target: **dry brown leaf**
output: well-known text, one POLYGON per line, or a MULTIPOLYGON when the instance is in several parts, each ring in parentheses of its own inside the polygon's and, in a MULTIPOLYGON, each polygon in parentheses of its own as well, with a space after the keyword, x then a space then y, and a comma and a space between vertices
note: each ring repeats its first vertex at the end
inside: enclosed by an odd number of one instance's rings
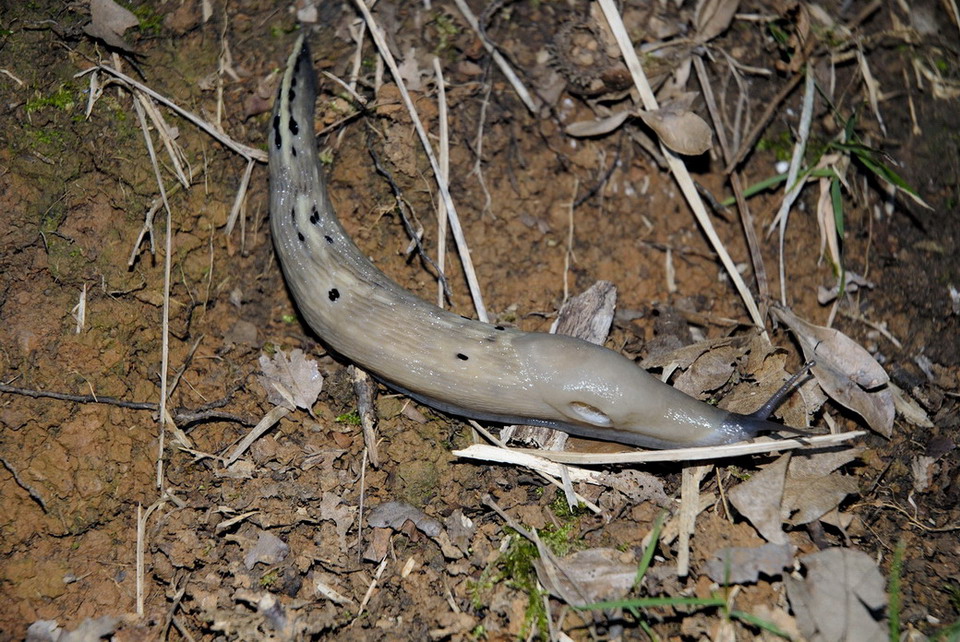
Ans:
POLYGON ((703 392, 717 390, 726 384, 730 379, 734 371, 734 364, 740 351, 730 346, 723 346, 703 354, 694 361, 689 368, 677 377, 674 383, 675 387, 693 397, 699 397, 703 392))
POLYGON ((703 43, 708 42, 722 33, 729 27, 739 6, 739 0, 701 0, 696 7, 695 16, 695 24, 698 42, 703 43))
POLYGON ((535 560, 534 564, 541 584, 553 595, 566 601, 574 606, 581 606, 595 602, 617 600, 623 598, 632 587, 636 576, 636 563, 630 554, 607 548, 587 549, 556 560, 558 573, 546 573, 545 564, 552 563, 542 558, 535 560))
POLYGON ((861 346, 837 330, 808 323, 783 307, 771 307, 771 314, 790 328, 799 341, 806 359, 816 361, 812 371, 823 389, 832 399, 861 415, 871 429, 886 437, 891 437, 895 411, 892 392, 888 385, 889 379, 886 373, 876 360, 861 346))
POLYGON ((883 610, 887 603, 883 577, 871 557, 860 551, 841 548, 831 548, 800 558, 808 570, 805 579, 801 580, 788 576, 784 578, 790 603, 803 636, 811 642, 837 642, 851 639, 866 642, 888 640, 887 632, 872 614, 883 610))
POLYGON ((752 476, 748 481, 740 484, 731 490, 728 494, 729 499, 739 513, 748 519, 764 539, 773 544, 786 544, 787 539, 782 529, 781 502, 783 496, 787 470, 791 455, 787 453, 752 476))
POLYGON ((800 454, 794 456, 789 465, 782 501, 782 517, 794 525, 801 525, 814 520, 835 509, 848 494, 855 494, 860 490, 855 477, 832 472, 855 459, 861 454, 864 448, 849 448, 831 452, 800 454))
POLYGON ((697 156, 709 150, 712 144, 712 132, 709 126, 701 117, 691 111, 683 110, 675 110, 668 106, 655 111, 640 110, 638 114, 645 124, 657 134, 661 142, 669 149, 680 154, 692 156, 697 156))
POLYGON ((279 564, 286 557, 290 550, 288 545, 273 534, 262 530, 259 534, 257 542, 246 554, 244 558, 244 563, 247 569, 251 569, 258 563, 269 565, 279 564))
POLYGON ((91 22, 83 28, 88 35, 103 41, 112 47, 130 52, 134 51, 133 47, 126 42, 122 36, 125 31, 139 24, 139 19, 130 11, 111 0, 90 0, 91 22))
POLYGON ((679 368, 684 369, 689 368, 702 354, 730 345, 737 346, 740 342, 737 337, 723 337, 716 339, 709 339, 666 352, 658 352, 640 362, 640 367, 648 370, 654 368, 679 368))
POLYGON ((779 577, 784 569, 793 565, 793 556, 796 549, 791 543, 779 544, 770 543, 757 547, 727 547, 719 550, 704 564, 704 571, 714 581, 725 585, 751 583, 757 582, 761 574, 771 578, 779 577))
POLYGON ((400 530, 406 521, 411 521, 420 531, 431 537, 435 537, 442 529, 441 524, 412 505, 399 501, 391 501, 379 505, 373 508, 367 516, 367 521, 370 526, 381 528, 391 528, 395 530, 400 530))
POLYGON ((333 521, 338 538, 341 550, 345 552, 347 548, 346 534, 354 524, 355 519, 356 507, 344 503, 342 497, 333 492, 325 492, 318 508, 319 519, 333 521))
POLYGON ((287 405, 310 410, 316 401, 322 388, 323 378, 319 371, 318 362, 307 358, 302 350, 294 349, 289 356, 280 350, 271 357, 262 354, 259 361, 262 373, 257 379, 267 392, 268 400, 275 405, 287 405))
POLYGON ((632 115, 632 111, 622 111, 610 116, 591 121, 580 121, 572 123, 565 128, 565 132, 567 135, 579 138, 601 136, 605 135, 617 129, 632 115))
POLYGON ((603 473, 600 478, 602 483, 615 489, 627 497, 632 503, 637 504, 650 501, 661 507, 669 507, 672 503, 665 492, 663 482, 656 476, 650 473, 633 469, 609 473, 603 473))

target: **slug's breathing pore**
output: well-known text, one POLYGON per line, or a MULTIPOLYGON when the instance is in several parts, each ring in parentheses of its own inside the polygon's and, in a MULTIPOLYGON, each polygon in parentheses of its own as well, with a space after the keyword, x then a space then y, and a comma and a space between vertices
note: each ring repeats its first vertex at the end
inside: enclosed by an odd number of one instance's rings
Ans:
POLYGON ((568 336, 526 332, 471 320, 441 309, 412 295, 383 274, 353 243, 334 214, 322 176, 313 126, 317 81, 308 49, 301 35, 289 59, 273 113, 269 135, 270 204, 271 232, 287 285, 306 322, 331 349, 370 372, 387 385, 426 404, 452 414, 484 420, 548 426, 579 435, 651 448, 668 448, 722 444, 748 439, 761 432, 793 430, 766 420, 770 409, 751 416, 728 412, 698 401, 663 383, 614 351, 568 336))

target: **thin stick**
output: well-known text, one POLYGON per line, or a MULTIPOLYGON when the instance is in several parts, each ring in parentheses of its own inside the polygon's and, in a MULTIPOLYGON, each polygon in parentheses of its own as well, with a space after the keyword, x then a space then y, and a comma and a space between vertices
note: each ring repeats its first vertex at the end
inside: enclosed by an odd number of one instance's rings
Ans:
POLYGON ((365 490, 366 492, 365 480, 368 458, 368 451, 365 446, 362 456, 360 482, 360 492, 357 521, 357 549, 358 561, 362 555, 361 547, 362 543, 363 516, 365 505, 365 490))
POLYGON ((389 556, 385 555, 378 568, 373 579, 369 585, 362 600, 355 618, 351 621, 351 625, 355 622, 362 616, 365 609, 382 575, 389 560, 389 556))
MULTIPOLYGON (((439 123, 439 135, 440 167, 442 179, 445 183, 449 183, 449 142, 448 111, 445 88, 445 82, 439 60, 436 56, 432 59, 437 82, 439 123)), ((437 206, 438 226, 437 268, 441 275, 445 275, 446 238, 448 229, 447 220, 447 213, 442 196, 438 196, 437 206)), ((441 280, 438 285, 437 305, 443 309, 445 300, 445 289, 444 284, 441 280)), ((446 289, 450 288, 448 283, 446 289)))
MULTIPOLYGON (((0 384, 0 392, 12 394, 17 394, 34 398, 48 398, 76 403, 96 403, 115 406, 128 409, 158 412, 159 404, 155 402, 135 402, 123 400, 108 396, 86 395, 78 395, 48 391, 33 390, 4 384, 0 384)), ((220 420, 229 421, 246 425, 253 425, 251 421, 230 413, 213 410, 226 404, 227 399, 211 402, 193 410, 180 409, 173 416, 173 420, 176 425, 184 425, 201 421, 220 420)))
POLYGON ((364 18, 380 54, 391 72, 428 158, 446 207, 450 226, 454 236, 478 319, 487 323, 489 319, 485 308, 469 250, 462 230, 457 212, 446 182, 442 177, 442 173, 425 130, 413 104, 395 60, 387 45, 382 32, 363 0, 354 0, 364 18))
POLYGON ((183 117, 197 126, 227 147, 245 158, 255 160, 259 162, 266 163, 268 159, 267 152, 239 143, 198 116, 179 106, 171 100, 158 93, 149 87, 137 81, 116 69, 103 65, 99 65, 77 73, 74 77, 80 77, 97 70, 101 70, 121 80, 125 83, 145 93, 176 112, 183 117))
POLYGON ((254 159, 248 159, 246 167, 231 210, 225 230, 225 235, 229 236, 232 232, 237 221, 241 214, 254 164, 254 159))
POLYGON ((482 214, 485 215, 491 212, 492 197, 487 187, 483 174, 482 166, 483 158, 483 132, 486 116, 486 111, 489 104, 493 84, 489 81, 486 85, 487 89, 481 102, 476 140, 474 145, 476 157, 474 165, 468 175, 476 175, 485 199, 482 214))
POLYGON ((688 466, 683 468, 681 480, 681 505, 678 520, 677 567, 677 577, 686 577, 689 571, 690 551, 690 536, 694 533, 696 517, 700 510, 700 482, 713 467, 709 465, 702 466, 688 466))
POLYGON ((48 513, 48 508, 41 494, 37 491, 20 476, 18 472, 9 461, 0 456, 0 462, 14 478, 15 483, 28 493, 31 498, 40 506, 44 513, 48 513))
MULTIPOLYGON (((554 462, 581 465, 603 465, 663 462, 699 461, 737 457, 756 454, 766 454, 795 449, 812 449, 838 445, 842 443, 865 435, 867 431, 853 431, 843 433, 809 437, 760 442, 665 450, 634 451, 611 454, 594 454, 522 449, 506 449, 516 453, 535 455, 554 462)), ((466 458, 497 461, 499 448, 483 444, 476 444, 464 449, 452 452, 456 456, 466 458)))
POLYGON ((167 377, 169 364, 169 304, 172 258, 172 217, 170 208, 149 130, 146 121, 145 111, 140 99, 135 99, 134 104, 143 133, 166 214, 162 323, 161 369, 160 376, 161 383, 158 420, 160 425, 160 432, 158 442, 157 469, 156 483, 158 488, 163 488, 163 464, 166 428, 167 377))
POLYGON ((504 74, 523 103, 532 114, 537 114, 538 107, 536 102, 512 68, 508 62, 489 40, 479 26, 478 20, 464 0, 454 0, 457 7, 472 29, 476 32, 484 47, 504 74))
POLYGON ((250 446, 255 441, 281 419, 286 416, 292 411, 288 408, 283 406, 275 406, 272 410, 267 413, 261 420, 243 439, 234 449, 230 455, 224 459, 224 467, 228 467, 241 456, 250 446))
MULTIPOLYGON (((483 436, 495 445, 476 444, 462 451, 454 451, 453 455, 477 459, 486 459, 492 461, 502 461, 506 463, 515 463, 503 458, 512 458, 514 453, 525 453, 522 450, 508 448, 502 441, 493 435, 474 420, 469 420, 468 423, 483 436), (472 454, 474 448, 482 448, 488 455, 496 452, 496 456, 480 457, 474 457, 472 454), (471 453, 462 455, 459 453, 471 453)), ((547 471, 540 469, 535 460, 528 463, 514 462, 519 465, 523 465, 538 473, 544 479, 563 491, 563 484, 555 478, 560 475, 559 471, 547 471)), ((577 494, 577 499, 587 508, 597 514, 602 514, 602 509, 598 506, 581 495, 577 494)), ((526 453, 535 458, 538 453, 551 451, 532 450, 526 453)))
MULTIPOLYGON (((754 324, 759 328, 764 328, 764 320, 760 313, 755 301, 733 261, 716 232, 689 173, 682 160, 660 143, 661 150, 680 188, 694 213, 696 218, 717 254, 743 301, 754 324)), ((638 90, 645 109, 652 111, 658 109, 658 104, 641 66, 620 15, 613 0, 598 0, 601 8, 617 41, 638 90)))

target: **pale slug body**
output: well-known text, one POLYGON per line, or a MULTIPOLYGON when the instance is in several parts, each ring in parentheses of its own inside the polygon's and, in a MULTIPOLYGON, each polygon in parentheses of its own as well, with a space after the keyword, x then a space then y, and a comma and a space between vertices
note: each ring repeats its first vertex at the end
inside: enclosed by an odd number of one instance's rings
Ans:
POLYGON ((499 422, 544 425, 580 435, 654 448, 713 445, 744 440, 762 431, 784 429, 759 417, 730 413, 696 400, 663 383, 616 352, 571 337, 519 331, 463 318, 419 299, 392 281, 358 250, 336 218, 322 177, 313 126, 317 82, 308 50, 301 35, 284 73, 269 134, 270 212, 272 234, 286 281, 305 320, 324 342, 341 355, 371 372, 390 386, 426 404, 457 415, 499 422))

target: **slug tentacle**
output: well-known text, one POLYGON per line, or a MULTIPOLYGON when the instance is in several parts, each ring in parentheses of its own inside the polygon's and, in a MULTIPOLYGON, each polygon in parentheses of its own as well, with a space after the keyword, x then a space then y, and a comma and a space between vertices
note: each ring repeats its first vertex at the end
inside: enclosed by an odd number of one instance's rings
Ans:
POLYGON ((334 351, 371 372, 388 386, 443 411, 477 419, 548 426, 589 437, 654 448, 713 445, 751 438, 759 432, 785 429, 759 416, 749 417, 730 413, 696 400, 663 383, 614 351, 571 337, 519 331, 471 320, 441 309, 412 295, 383 274, 352 242, 337 219, 329 199, 320 166, 313 126, 316 79, 307 45, 301 35, 283 74, 269 130, 270 214, 272 236, 289 290, 309 326, 334 351))

